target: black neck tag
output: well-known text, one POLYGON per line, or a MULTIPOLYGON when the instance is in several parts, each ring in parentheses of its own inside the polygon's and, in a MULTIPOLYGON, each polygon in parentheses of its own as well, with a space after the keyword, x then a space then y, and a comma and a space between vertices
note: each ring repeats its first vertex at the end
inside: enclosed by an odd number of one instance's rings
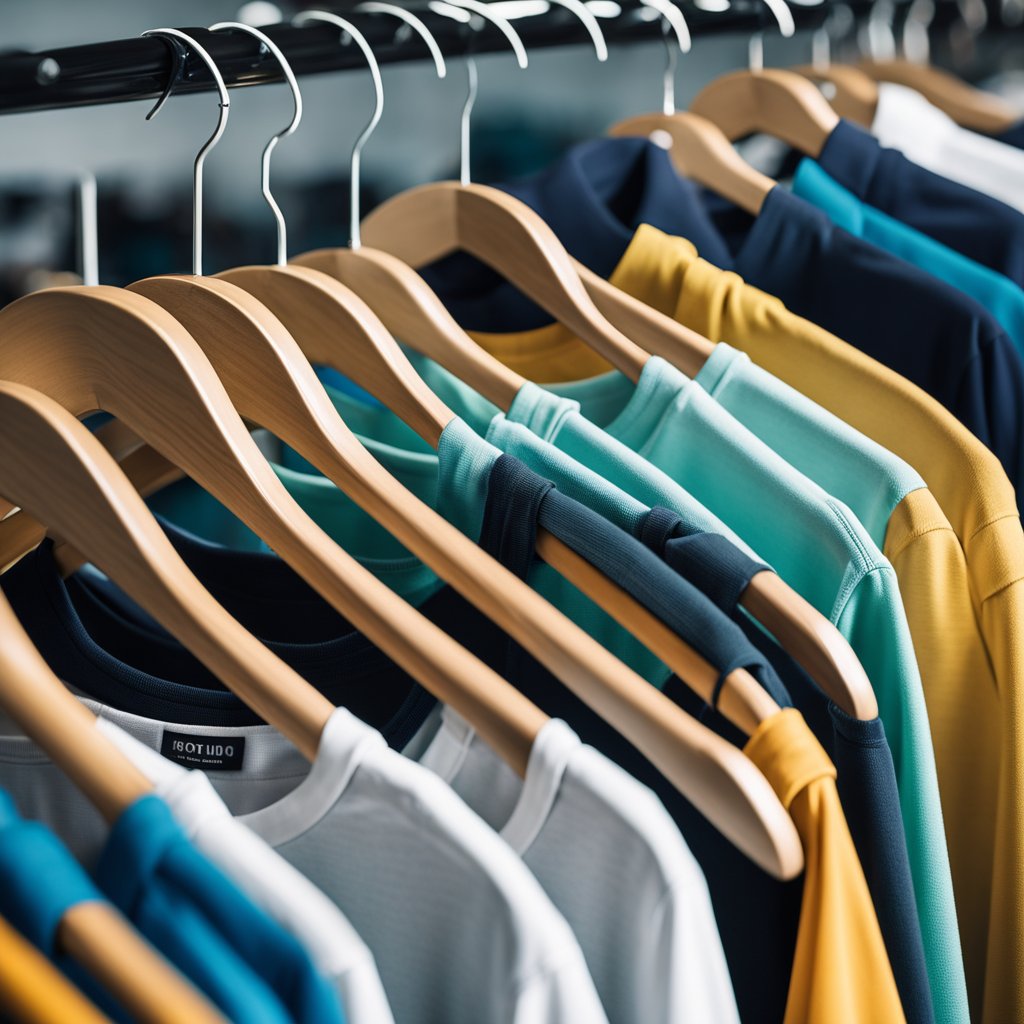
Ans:
POLYGON ((183 766, 208 771, 242 771, 246 738, 239 736, 219 736, 187 734, 165 730, 162 737, 161 752, 163 756, 183 766))

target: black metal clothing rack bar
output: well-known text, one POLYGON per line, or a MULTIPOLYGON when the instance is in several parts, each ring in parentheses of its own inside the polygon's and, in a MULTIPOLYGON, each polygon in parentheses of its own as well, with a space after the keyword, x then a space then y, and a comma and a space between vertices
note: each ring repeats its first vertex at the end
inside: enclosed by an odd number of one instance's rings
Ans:
MULTIPOLYGON (((192 55, 182 60, 165 38, 141 37, 30 53, 0 53, 0 114, 160 98, 174 73, 180 73, 173 93, 210 91, 214 85, 204 64, 192 55)), ((286 53, 296 73, 304 75, 365 67, 365 61, 356 45, 341 46, 338 29, 322 24, 298 28, 281 24, 263 29, 286 53)), ((254 38, 243 34, 213 33, 199 28, 187 29, 210 53, 230 88, 284 81, 278 63, 254 38)), ((427 48, 416 34, 401 30, 396 18, 337 9, 365 34, 381 64, 427 59, 427 48)), ((693 36, 719 32, 776 31, 763 0, 732 0, 727 11, 709 12, 688 2, 682 7, 693 36)), ((487 22, 478 30, 418 6, 411 8, 429 25, 446 57, 508 50, 507 40, 487 22)), ((578 19, 566 9, 552 4, 545 13, 515 19, 514 24, 529 52, 538 48, 589 43, 589 37, 578 19)), ((663 29, 657 14, 632 0, 619 0, 620 14, 599 20, 610 45, 660 38, 663 29)), ((792 7, 798 27, 818 27, 829 13, 826 2, 815 7, 792 7)), ((312 7, 331 8, 331 4, 308 4, 312 7)))

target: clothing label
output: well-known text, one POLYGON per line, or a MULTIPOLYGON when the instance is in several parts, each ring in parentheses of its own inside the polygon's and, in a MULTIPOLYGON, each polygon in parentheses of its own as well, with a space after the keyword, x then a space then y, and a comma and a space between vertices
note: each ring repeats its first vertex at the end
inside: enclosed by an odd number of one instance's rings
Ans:
POLYGON ((161 752, 163 756, 188 768, 197 768, 205 770, 238 771, 242 770, 245 745, 245 738, 187 734, 165 730, 162 737, 161 752))

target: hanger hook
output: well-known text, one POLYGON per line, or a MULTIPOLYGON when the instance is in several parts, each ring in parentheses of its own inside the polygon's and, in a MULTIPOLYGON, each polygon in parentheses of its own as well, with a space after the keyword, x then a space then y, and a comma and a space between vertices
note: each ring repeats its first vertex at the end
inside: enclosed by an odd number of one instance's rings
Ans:
POLYGON ((375 104, 370 120, 357 138, 352 148, 350 162, 350 247, 357 250, 361 246, 360 223, 360 187, 362 150, 378 125, 384 109, 384 95, 380 67, 366 38, 351 22, 332 13, 323 11, 305 11, 291 19, 293 25, 300 26, 316 21, 326 22, 342 30, 342 45, 346 43, 345 37, 346 33, 360 49, 368 64, 374 88, 375 104))
POLYGON ((666 62, 663 77, 663 114, 670 117, 676 113, 675 90, 675 78, 678 61, 679 50, 670 37, 671 25, 664 17, 661 22, 663 42, 666 54, 666 62))
POLYGON ((880 61, 895 59, 897 49, 894 31, 895 6, 892 0, 875 0, 871 7, 864 32, 866 44, 865 48, 871 60, 880 61))
MULTIPOLYGON (((524 70, 528 65, 528 56, 522 40, 508 20, 489 9, 488 5, 477 0, 456 0, 450 3, 445 0, 434 0, 429 7, 436 13, 463 23, 472 23, 470 12, 493 24, 503 33, 513 49, 519 68, 524 70)), ((468 90, 460 121, 460 181, 463 186, 470 185, 470 131, 471 115, 478 93, 478 74, 475 59, 471 55, 466 58, 468 81, 468 90)))
MULTIPOLYGON (((564 8, 577 17, 588 33, 593 43, 596 58, 600 62, 605 62, 608 58, 607 43, 603 31, 597 18, 582 0, 550 0, 548 1, 564 8)), ((454 0, 457 4, 460 0, 454 0)))
MULTIPOLYGON (((141 33, 145 37, 156 36, 181 40, 188 44, 206 65, 215 81, 219 96, 219 116, 215 130, 200 150, 195 159, 193 173, 193 275, 202 276, 203 203, 203 167, 207 156, 219 141, 227 125, 230 104, 229 95, 223 77, 209 53, 189 35, 176 28, 159 28, 141 33)), ((155 117, 181 77, 184 60, 176 67, 164 94, 148 115, 147 120, 155 117)))
POLYGON ((264 48, 272 54, 279 63, 292 94, 294 105, 293 117, 288 125, 270 139, 263 151, 261 165, 261 187, 263 196, 275 219, 277 230, 277 265, 284 266, 287 262, 287 231, 285 218, 270 189, 270 164, 272 154, 280 140, 294 133, 301 121, 303 109, 301 93, 293 69, 280 48, 261 30, 239 22, 220 22, 208 28, 210 32, 233 31, 244 32, 258 39, 264 48))
POLYGON ((928 64, 930 56, 930 47, 929 30, 936 13, 935 5, 932 0, 913 0, 908 11, 902 30, 902 48, 904 56, 915 63, 928 64))
MULTIPOLYGON (((667 39, 666 25, 672 29, 675 35, 679 52, 685 54, 690 52, 692 45, 692 39, 688 25, 681 8, 669 0, 640 0, 641 6, 648 8, 661 16, 663 29, 666 30, 666 43, 667 39)), ((673 67, 673 93, 674 91, 674 65, 673 67)))
POLYGON ((390 14, 402 20, 408 28, 416 32, 422 39, 428 48, 435 65, 438 79, 444 79, 447 73, 447 69, 443 54, 437 41, 424 22, 416 15, 404 8, 391 3, 379 2, 375 0, 367 0, 358 4, 353 8, 354 12, 369 13, 390 14))
MULTIPOLYGON (((785 0, 764 0, 765 5, 774 17, 783 38, 791 38, 795 33, 795 21, 791 10, 785 0)), ((764 67, 764 31, 758 31, 752 35, 748 45, 748 66, 751 71, 761 71, 764 67)))

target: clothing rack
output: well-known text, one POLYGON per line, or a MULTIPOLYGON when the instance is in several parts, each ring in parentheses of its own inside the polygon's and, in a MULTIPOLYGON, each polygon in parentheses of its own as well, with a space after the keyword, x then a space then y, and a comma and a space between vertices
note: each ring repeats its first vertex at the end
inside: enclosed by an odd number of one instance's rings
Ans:
MULTIPOLYGON (((174 94, 210 91, 214 85, 202 61, 173 46, 167 38, 141 37, 27 53, 0 53, 0 113, 13 113, 160 98, 172 82, 174 94)), ((367 67, 357 46, 340 44, 338 29, 321 24, 298 28, 283 23, 264 30, 284 50, 297 74, 304 75, 367 67)), ((278 62, 253 38, 240 33, 211 33, 199 27, 186 30, 212 55, 229 89, 284 81, 278 62)), ((764 0, 733 0, 726 11, 709 11, 689 2, 680 5, 693 37, 724 32, 778 32, 775 21, 764 0)), ((444 54, 451 57, 508 50, 508 40, 490 24, 471 27, 434 12, 425 5, 411 7, 435 36, 444 54)), ((417 34, 401 30, 393 17, 356 12, 333 5, 365 34, 380 64, 422 60, 430 55, 417 34)), ((568 10, 552 3, 544 13, 517 18, 513 23, 528 50, 589 43, 589 36, 579 19, 568 10)), ((660 38, 662 21, 653 9, 633 0, 620 0, 618 15, 598 19, 610 46, 660 38)), ((812 7, 792 5, 797 28, 820 28, 830 12, 829 1, 812 7)), ((861 0, 847 6, 864 15, 871 5, 861 0)), ((331 4, 312 3, 299 6, 331 9, 331 4)))

